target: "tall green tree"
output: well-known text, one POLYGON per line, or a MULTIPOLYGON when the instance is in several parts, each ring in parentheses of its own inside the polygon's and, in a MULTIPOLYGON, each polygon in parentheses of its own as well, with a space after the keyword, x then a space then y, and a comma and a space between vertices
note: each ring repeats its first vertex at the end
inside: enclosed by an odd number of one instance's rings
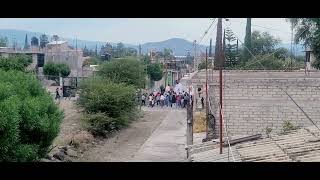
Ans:
POLYGON ((246 61, 250 59, 251 57, 251 56, 249 52, 250 50, 251 52, 251 18, 247 18, 246 31, 244 43, 244 47, 245 46, 243 50, 243 61, 246 61))
POLYGON ((30 49, 28 48, 31 46, 29 46, 27 34, 26 33, 25 39, 24 50, 30 49))
POLYGON ((44 34, 40 36, 40 48, 42 48, 47 47, 45 46, 49 43, 48 39, 48 36, 44 34))
POLYGON ((173 53, 172 49, 168 48, 164 48, 163 52, 163 56, 165 59, 166 60, 171 60, 172 59, 172 55, 173 53))
POLYGON ((152 81, 158 81, 162 79, 163 75, 163 69, 160 63, 152 63, 150 64, 149 64, 147 68, 147 72, 149 76, 152 81))
POLYGON ((226 60, 229 61, 225 64, 228 66, 231 66, 236 64, 238 54, 237 53, 237 47, 236 40, 237 40, 232 31, 228 28, 227 28, 225 32, 225 38, 226 42, 225 47, 225 52, 226 60))
POLYGON ((6 47, 8 43, 8 39, 9 38, 5 37, 0 36, 0 47, 6 47))

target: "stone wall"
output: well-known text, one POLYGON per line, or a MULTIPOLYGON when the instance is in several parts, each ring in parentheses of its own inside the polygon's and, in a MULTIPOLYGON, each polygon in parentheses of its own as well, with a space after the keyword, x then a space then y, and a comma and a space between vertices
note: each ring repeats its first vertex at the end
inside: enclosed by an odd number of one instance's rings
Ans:
MULTIPOLYGON (((272 128, 273 132, 280 132, 283 128, 284 121, 290 121, 293 125, 300 126, 310 126, 312 124, 298 107, 294 103, 285 92, 286 91, 307 114, 313 121, 320 122, 320 72, 311 72, 308 77, 302 72, 273 72, 233 71, 226 71, 223 77, 223 117, 227 124, 229 135, 250 135, 258 133, 264 133, 267 127, 272 128)), ((215 134, 218 134, 219 118, 219 111, 218 107, 219 97, 219 73, 214 71, 213 78, 209 78, 210 82, 209 94, 211 97, 217 123, 215 134)), ((204 72, 200 72, 193 79, 193 85, 197 86, 205 83, 205 76, 204 72)))

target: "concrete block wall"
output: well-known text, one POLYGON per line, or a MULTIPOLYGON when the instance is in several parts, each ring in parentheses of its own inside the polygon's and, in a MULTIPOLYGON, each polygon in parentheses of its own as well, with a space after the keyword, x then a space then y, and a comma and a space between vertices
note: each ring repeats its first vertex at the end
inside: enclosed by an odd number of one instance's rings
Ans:
MULTIPOLYGON (((290 121, 293 125, 300 126, 311 126, 312 124, 298 107, 291 101, 289 97, 284 91, 286 91, 307 114, 310 118, 316 122, 320 122, 320 72, 314 72, 309 76, 305 76, 304 72, 297 72, 293 73, 283 72, 260 72, 240 71, 234 72, 230 71, 224 73, 223 110, 224 120, 227 124, 229 135, 250 135, 258 133, 266 134, 265 133, 267 127, 272 128, 273 132, 282 132, 284 121, 290 121)), ((219 109, 217 108, 219 104, 219 83, 218 72, 214 72, 214 77, 210 82, 210 93, 214 106, 215 115, 217 122, 215 135, 219 133, 219 109)), ((193 84, 198 85, 206 82, 203 74, 199 73, 193 79, 193 84)))

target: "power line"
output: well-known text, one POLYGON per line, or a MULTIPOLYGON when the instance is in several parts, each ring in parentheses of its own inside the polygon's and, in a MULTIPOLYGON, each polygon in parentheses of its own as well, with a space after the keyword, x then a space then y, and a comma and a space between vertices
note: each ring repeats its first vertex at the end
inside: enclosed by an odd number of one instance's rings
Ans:
MULTIPOLYGON (((248 51, 252 57, 256 59, 257 61, 255 61, 246 65, 247 66, 244 66, 241 68, 242 70, 246 67, 247 67, 256 63, 259 63, 261 66, 261 63, 259 62, 261 62, 267 58, 271 57, 273 55, 280 50, 282 49, 278 49, 272 53, 265 57, 259 60, 258 61, 257 59, 253 54, 244 44, 239 38, 236 33, 234 33, 231 29, 230 25, 227 25, 229 28, 234 34, 237 38, 248 51)), ((298 37, 302 35, 302 33, 304 33, 308 28, 308 27, 298 35, 298 37)))
MULTIPOLYGON (((278 86, 275 86, 284 92, 290 99, 302 112, 313 125, 320 131, 320 129, 316 124, 308 115, 296 102, 289 94, 287 91, 282 88, 278 86)), ((300 33, 298 37, 302 35, 302 33, 306 31, 309 27, 307 26, 305 30, 300 33)), ((261 59, 260 61, 256 61, 262 66, 265 71, 267 69, 260 63, 261 59)), ((255 59, 257 59, 250 51, 247 47, 246 47, 251 54, 255 59)), ((269 76, 270 74, 270 72, 268 71, 266 71, 269 76)), ((229 25, 228 27, 231 29, 229 25)), ((262 60, 265 59, 264 57, 262 60)), ((272 54, 274 54, 273 52, 272 54)), ((270 57, 269 55, 268 57, 270 57)))
POLYGON ((204 33, 199 42, 199 45, 201 43, 203 39, 206 35, 216 20, 218 18, 215 18, 211 23, 207 29, 204 33))

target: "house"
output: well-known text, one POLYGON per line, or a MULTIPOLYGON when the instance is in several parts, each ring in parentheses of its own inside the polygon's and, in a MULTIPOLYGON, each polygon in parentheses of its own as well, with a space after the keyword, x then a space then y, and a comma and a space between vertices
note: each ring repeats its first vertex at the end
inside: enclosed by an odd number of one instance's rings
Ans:
POLYGON ((77 76, 81 70, 82 68, 82 64, 84 60, 83 55, 83 51, 80 49, 76 49, 70 46, 69 46, 67 41, 53 41, 49 43, 48 43, 44 51, 45 51, 45 63, 51 62, 54 63, 62 63, 66 64, 70 67, 71 71, 70 75, 73 76, 77 76))

